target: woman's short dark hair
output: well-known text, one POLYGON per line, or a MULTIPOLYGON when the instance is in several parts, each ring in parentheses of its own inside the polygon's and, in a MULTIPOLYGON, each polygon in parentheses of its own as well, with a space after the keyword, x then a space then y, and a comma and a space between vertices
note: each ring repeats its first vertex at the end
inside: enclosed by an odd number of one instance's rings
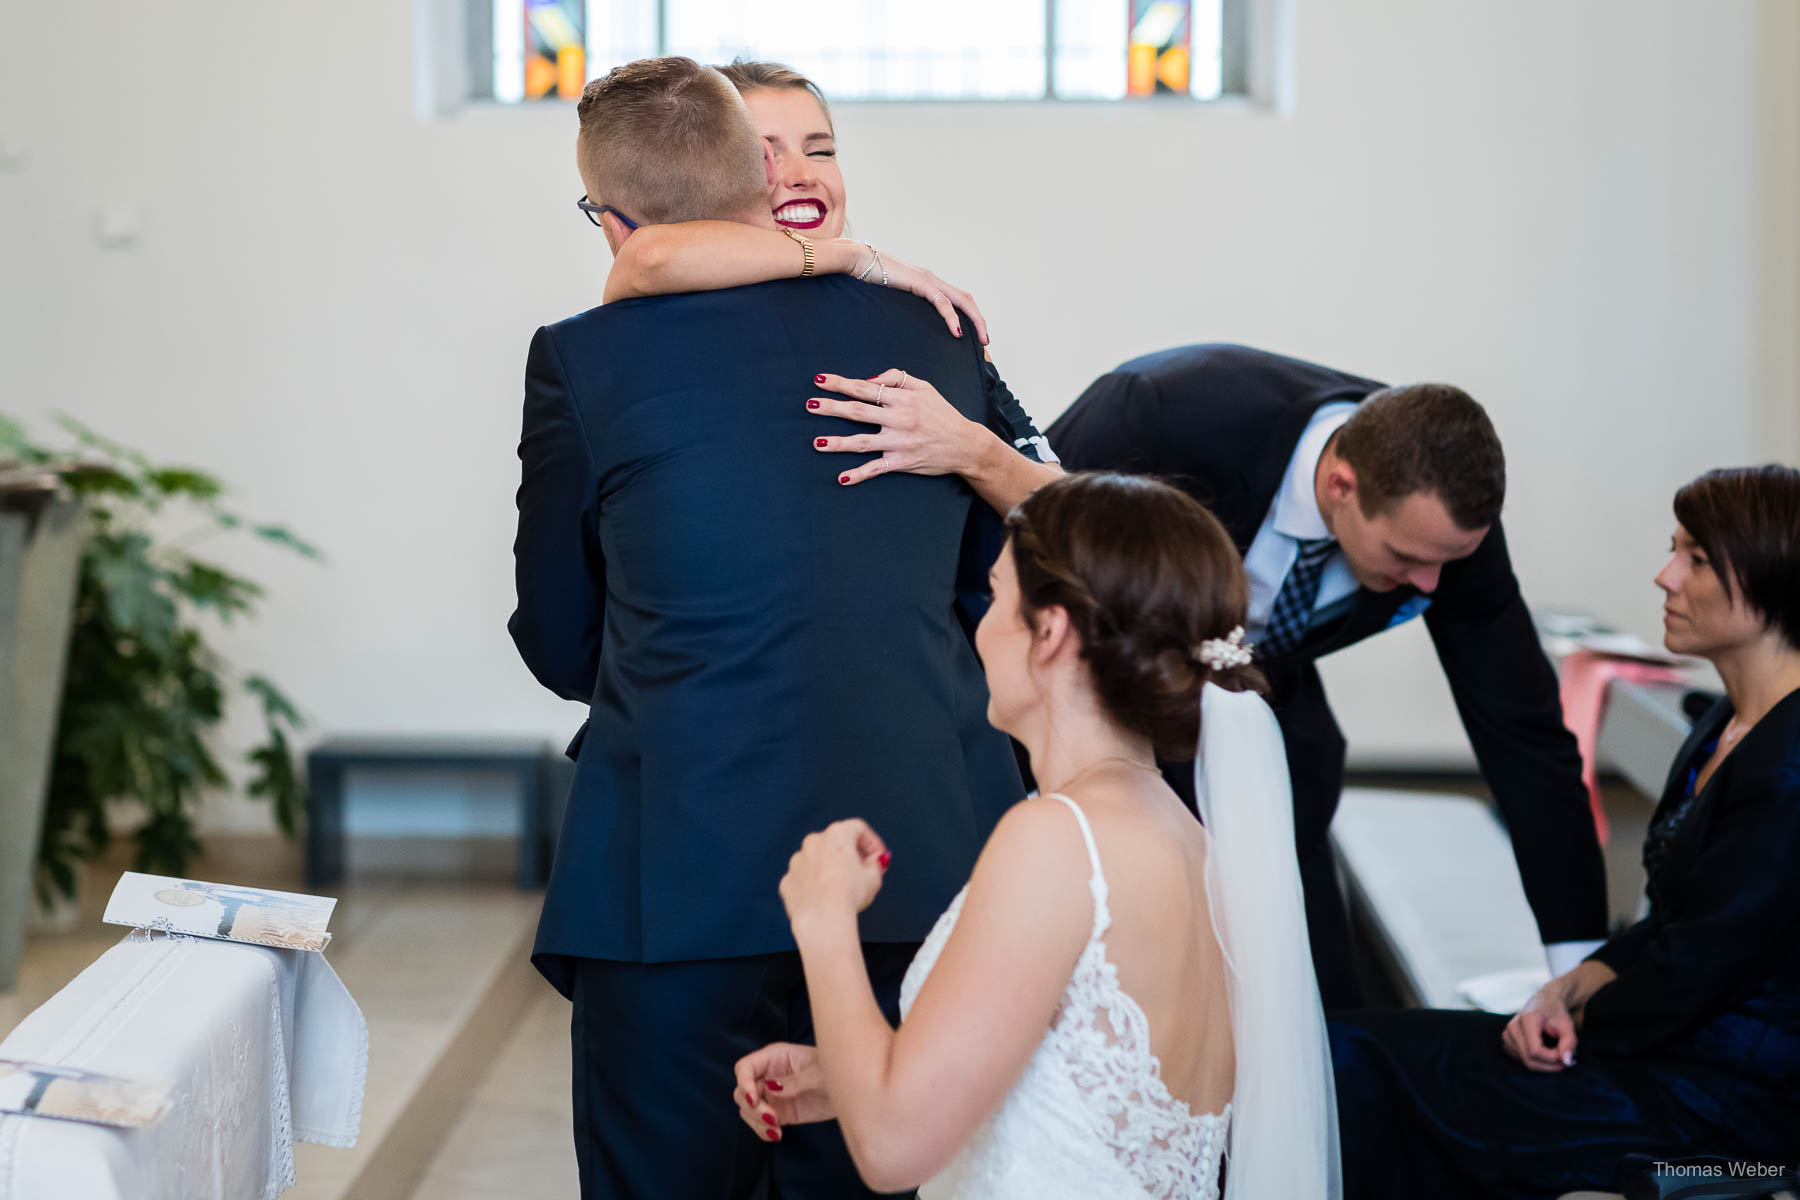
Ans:
POLYGON ((1741 594, 1748 606, 1781 634, 1790 647, 1800 647, 1800 469, 1772 464, 1758 467, 1716 469, 1700 476, 1677 491, 1673 505, 1675 518, 1714 563, 1730 597, 1741 594))
POLYGON ((1042 486, 1011 512, 1006 521, 1020 586, 1020 616, 1029 624, 1045 607, 1062 606, 1068 613, 1103 706, 1118 724, 1149 737, 1160 757, 1190 760, 1196 751, 1201 687, 1209 681, 1233 691, 1264 690, 1262 675, 1249 665, 1214 669, 1199 661, 1198 645, 1207 639, 1224 638, 1247 623, 1248 585, 1240 556, 1219 520, 1186 493, 1152 478, 1109 473, 1072 473, 1042 486))

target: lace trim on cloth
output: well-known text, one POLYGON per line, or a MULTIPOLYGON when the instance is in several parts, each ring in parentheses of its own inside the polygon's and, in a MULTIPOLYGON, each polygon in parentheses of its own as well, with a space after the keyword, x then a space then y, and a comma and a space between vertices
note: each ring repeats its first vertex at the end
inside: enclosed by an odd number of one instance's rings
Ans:
POLYGON ((366 1022, 360 1022, 358 1032, 358 1044, 355 1054, 352 1083, 352 1103, 346 1119, 347 1134, 305 1123, 296 1123, 293 1134, 298 1140, 339 1149, 353 1148, 357 1143, 365 1092, 369 1044, 369 1036, 366 1022))

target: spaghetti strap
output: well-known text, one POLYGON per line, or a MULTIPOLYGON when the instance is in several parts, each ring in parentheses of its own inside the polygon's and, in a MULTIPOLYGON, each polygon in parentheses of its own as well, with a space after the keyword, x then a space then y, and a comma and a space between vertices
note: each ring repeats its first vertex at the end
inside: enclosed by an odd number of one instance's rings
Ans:
POLYGON ((1060 801, 1075 815, 1085 844, 1091 867, 1089 884, 1095 910, 1092 938, 1098 939, 1110 925, 1110 913, 1107 901, 1109 892, 1090 825, 1083 811, 1075 801, 1062 793, 1047 793, 1049 797, 1060 801))

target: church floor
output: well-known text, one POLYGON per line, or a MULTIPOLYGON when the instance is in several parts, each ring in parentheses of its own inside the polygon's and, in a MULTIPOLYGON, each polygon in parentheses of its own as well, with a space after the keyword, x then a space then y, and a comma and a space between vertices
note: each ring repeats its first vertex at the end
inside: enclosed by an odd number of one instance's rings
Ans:
POLYGON ((519 1197, 574 1198, 580 1193, 571 1133, 572 1119, 570 1078, 569 1003, 546 986, 533 1002, 495 1056, 490 1071, 469 1096, 468 1103, 412 1194, 413 1200, 515 1200, 519 1197))

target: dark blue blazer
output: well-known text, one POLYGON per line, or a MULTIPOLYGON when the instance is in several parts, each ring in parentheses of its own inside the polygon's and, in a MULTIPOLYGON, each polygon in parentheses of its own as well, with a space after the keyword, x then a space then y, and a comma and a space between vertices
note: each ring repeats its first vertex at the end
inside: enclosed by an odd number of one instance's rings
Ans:
POLYGON ((985 680, 955 610, 960 552, 976 497, 961 479, 890 474, 845 490, 835 476, 861 459, 817 454, 812 437, 868 430, 806 411, 819 371, 864 378, 896 366, 929 380, 965 415, 982 420, 988 403, 979 343, 951 337, 930 305, 905 295, 836 278, 616 302, 537 331, 528 358, 515 550, 518 606, 508 626, 524 660, 545 687, 591 705, 534 950, 534 963, 566 994, 572 956, 645 963, 735 957, 793 948, 776 884, 804 836, 842 817, 863 816, 887 841, 895 857, 881 894, 861 920, 865 941, 918 942, 962 883, 993 824, 1024 791, 1007 739, 987 724, 985 680))

